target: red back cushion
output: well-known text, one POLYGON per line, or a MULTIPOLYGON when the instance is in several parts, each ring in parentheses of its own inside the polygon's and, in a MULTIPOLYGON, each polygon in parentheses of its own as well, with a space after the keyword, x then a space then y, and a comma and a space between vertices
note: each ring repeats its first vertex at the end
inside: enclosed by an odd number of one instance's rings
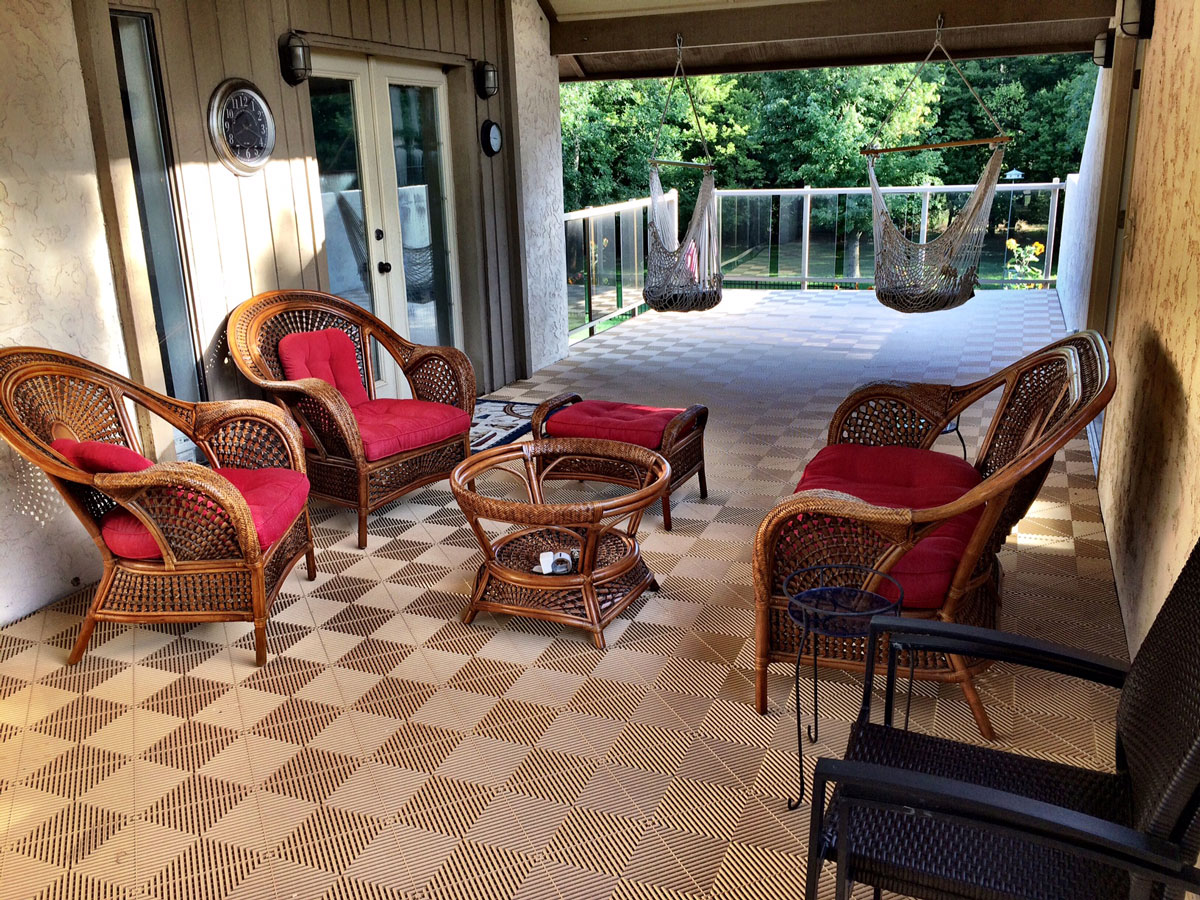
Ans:
POLYGON ((346 333, 335 327, 316 331, 289 334, 280 339, 278 350, 280 361, 287 379, 292 380, 314 377, 332 384, 345 398, 352 408, 369 400, 358 365, 354 343, 346 333))
POLYGON ((69 438, 61 438, 51 442, 51 447, 78 468, 91 474, 141 471, 152 466, 153 462, 135 451, 122 445, 96 441, 78 442, 69 438))

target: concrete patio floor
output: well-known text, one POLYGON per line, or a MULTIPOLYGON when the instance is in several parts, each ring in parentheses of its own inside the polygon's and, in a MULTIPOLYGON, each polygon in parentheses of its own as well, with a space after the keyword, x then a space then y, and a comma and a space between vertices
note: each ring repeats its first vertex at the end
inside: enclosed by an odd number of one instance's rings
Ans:
MULTIPOLYGON (((315 583, 290 575, 269 623, 269 662, 255 669, 249 625, 99 627, 81 664, 64 665, 89 596, 81 592, 0 631, 0 893, 6 898, 523 898, 781 898, 801 895, 809 810, 786 810, 797 777, 789 667, 773 671, 768 716, 754 714, 751 546, 758 521, 796 482, 806 461, 823 445, 830 413, 854 386, 879 378, 966 383, 1062 335, 1065 326, 1053 291, 985 292, 954 312, 906 317, 882 308, 867 291, 730 292, 715 311, 685 315, 647 314, 573 346, 570 357, 494 395, 513 401, 540 401, 560 391, 667 406, 705 402, 712 410, 706 440, 709 498, 701 500, 694 480, 675 495, 672 533, 649 515, 641 531, 645 556, 661 587, 609 625, 605 652, 577 630, 496 615, 459 622, 481 554, 443 481, 412 494, 371 518, 368 548, 357 550, 352 513, 313 504, 320 574, 315 583)), ((1126 650, 1087 444, 1081 436, 1060 453, 1036 504, 1005 546, 1002 627, 1123 657, 1126 650)), ((1060 678, 993 667, 977 681, 1003 747, 1080 765, 1111 767, 1115 694, 1060 678)), ((958 688, 917 685, 912 727, 965 740, 980 740, 958 688)), ((823 674, 821 740, 805 756, 840 754, 861 695, 856 677, 823 674)), ((979 440, 984 410, 961 421, 968 448, 979 440)), ((952 435, 938 449, 961 452, 952 435)), ((11 512, 6 528, 29 525, 11 512)))

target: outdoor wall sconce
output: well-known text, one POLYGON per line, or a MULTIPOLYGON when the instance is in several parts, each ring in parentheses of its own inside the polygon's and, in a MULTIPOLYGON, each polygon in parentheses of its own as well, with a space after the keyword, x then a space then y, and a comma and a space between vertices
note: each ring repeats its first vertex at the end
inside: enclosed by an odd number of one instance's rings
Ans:
POLYGON ((1096 36, 1094 44, 1092 61, 1098 66, 1104 68, 1112 68, 1115 37, 1115 29, 1110 29, 1096 36))
POLYGON ((493 63, 486 61, 478 61, 474 68, 474 78, 477 94, 482 99, 488 99, 497 94, 499 87, 498 69, 493 63))
POLYGON ((280 36, 279 43, 280 71, 283 78, 288 85, 296 86, 308 79, 312 72, 311 47, 305 38, 294 30, 280 36))

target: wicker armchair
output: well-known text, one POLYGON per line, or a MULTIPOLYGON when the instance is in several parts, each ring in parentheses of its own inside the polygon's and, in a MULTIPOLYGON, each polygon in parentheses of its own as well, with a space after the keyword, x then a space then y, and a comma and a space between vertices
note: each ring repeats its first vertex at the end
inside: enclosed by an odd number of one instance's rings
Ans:
MULTIPOLYGON (((924 508, 898 508, 827 490, 803 490, 780 503, 765 518, 756 535, 754 562, 756 601, 756 709, 766 713, 768 663, 796 660, 800 633, 789 618, 782 584, 792 571, 828 563, 858 564, 886 574, 948 521, 965 528, 961 552, 951 559, 947 588, 922 609, 906 609, 904 614, 991 628, 995 625, 1001 572, 997 555, 1008 534, 1028 510, 1047 476, 1055 453, 1105 407, 1115 388, 1106 342, 1097 332, 1087 331, 1071 335, 978 382, 963 386, 907 383, 879 383, 866 386, 849 396, 835 412, 829 431, 828 445, 849 444, 927 449, 961 412, 999 389, 1003 391, 971 473, 978 483, 951 501, 924 508)), ((918 654, 913 662, 915 678, 960 684, 984 738, 995 736, 972 680, 990 661, 942 652, 918 654)), ((862 671, 867 660, 866 639, 812 636, 803 648, 806 656, 815 652, 823 666, 862 671)), ((861 585, 872 590, 879 580, 874 577, 861 585)), ((792 585, 804 589, 802 577, 792 585)))
POLYGON ((469 424, 476 398, 475 376, 469 359, 457 348, 414 345, 367 311, 339 297, 315 291, 276 291, 256 296, 238 306, 229 317, 227 333, 233 359, 243 375, 287 409, 301 423, 312 445, 308 447, 308 471, 314 497, 357 509, 359 547, 367 546, 367 514, 416 488, 448 476, 450 470, 470 453, 469 424), (359 373, 369 399, 375 401, 375 371, 371 352, 372 340, 396 361, 416 399, 455 407, 466 412, 467 430, 434 442, 373 459, 365 447, 355 413, 344 395, 330 383, 315 377, 287 381, 279 349, 280 341, 288 335, 338 328, 353 341, 359 373))
POLYGON ((837 897, 849 896, 850 881, 902 895, 933 900, 1016 898, 1035 900, 1108 900, 1192 896, 1200 891, 1200 872, 1194 867, 1200 842, 1200 676, 1195 648, 1200 641, 1200 545, 1196 546, 1131 664, 1025 637, 929 620, 878 618, 871 623, 871 642, 876 648, 889 641, 883 724, 870 722, 873 658, 867 673, 862 710, 852 729, 844 760, 820 759, 815 770, 806 890, 807 900, 816 900, 822 860, 837 860, 837 897), (1116 772, 1104 772, 910 732, 891 726, 897 664, 901 654, 961 654, 1050 671, 1121 690, 1115 730, 1116 772))
MULTIPOLYGON (((316 577, 312 538, 303 496, 293 503, 298 511, 269 525, 279 536, 263 547, 260 538, 267 526, 258 525, 250 500, 221 473, 191 462, 151 463, 137 456, 136 432, 127 407, 131 403, 161 417, 190 437, 214 466, 222 470, 254 470, 259 477, 274 469, 304 473, 304 456, 299 431, 287 415, 268 403, 245 400, 195 404, 167 398, 108 370, 68 354, 36 348, 19 347, 0 350, 0 433, 22 457, 42 469, 95 541, 103 560, 103 574, 68 662, 80 660, 98 620, 134 623, 249 621, 254 623, 256 663, 266 660, 266 621, 283 579, 301 556, 306 556, 309 578, 316 577), (139 471, 85 471, 64 447, 77 441, 130 458, 147 467, 139 471), (145 549, 136 559, 117 555, 109 546, 117 513, 145 549)), ((288 485, 307 491, 304 477, 288 477, 288 485)))

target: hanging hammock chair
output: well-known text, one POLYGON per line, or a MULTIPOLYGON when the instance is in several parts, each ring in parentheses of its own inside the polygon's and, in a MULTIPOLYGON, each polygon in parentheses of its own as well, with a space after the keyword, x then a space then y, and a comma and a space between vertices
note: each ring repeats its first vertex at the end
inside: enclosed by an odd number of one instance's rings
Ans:
POLYGON ((649 166, 650 197, 647 270, 643 296, 649 308, 662 312, 685 312, 712 309, 722 299, 722 277, 720 266, 718 212, 711 155, 702 131, 693 96, 682 65, 682 37, 677 35, 677 64, 671 80, 649 166), (682 78, 705 155, 706 163, 661 160, 656 157, 676 78, 682 78), (678 166, 704 169, 692 216, 682 240, 677 236, 677 213, 664 195, 659 170, 659 166, 678 166))
POLYGON ((933 47, 876 132, 884 127, 935 52, 940 49, 997 129, 995 137, 881 149, 873 141, 861 151, 868 159, 868 173, 872 199, 876 298, 885 306, 903 313, 931 312, 956 308, 974 296, 983 241, 988 229, 991 206, 1002 167, 1005 144, 1010 140, 941 42, 941 18, 933 47), (959 147, 982 144, 994 145, 993 152, 967 202, 942 234, 927 243, 911 242, 892 220, 875 173, 875 158, 883 153, 959 147))

